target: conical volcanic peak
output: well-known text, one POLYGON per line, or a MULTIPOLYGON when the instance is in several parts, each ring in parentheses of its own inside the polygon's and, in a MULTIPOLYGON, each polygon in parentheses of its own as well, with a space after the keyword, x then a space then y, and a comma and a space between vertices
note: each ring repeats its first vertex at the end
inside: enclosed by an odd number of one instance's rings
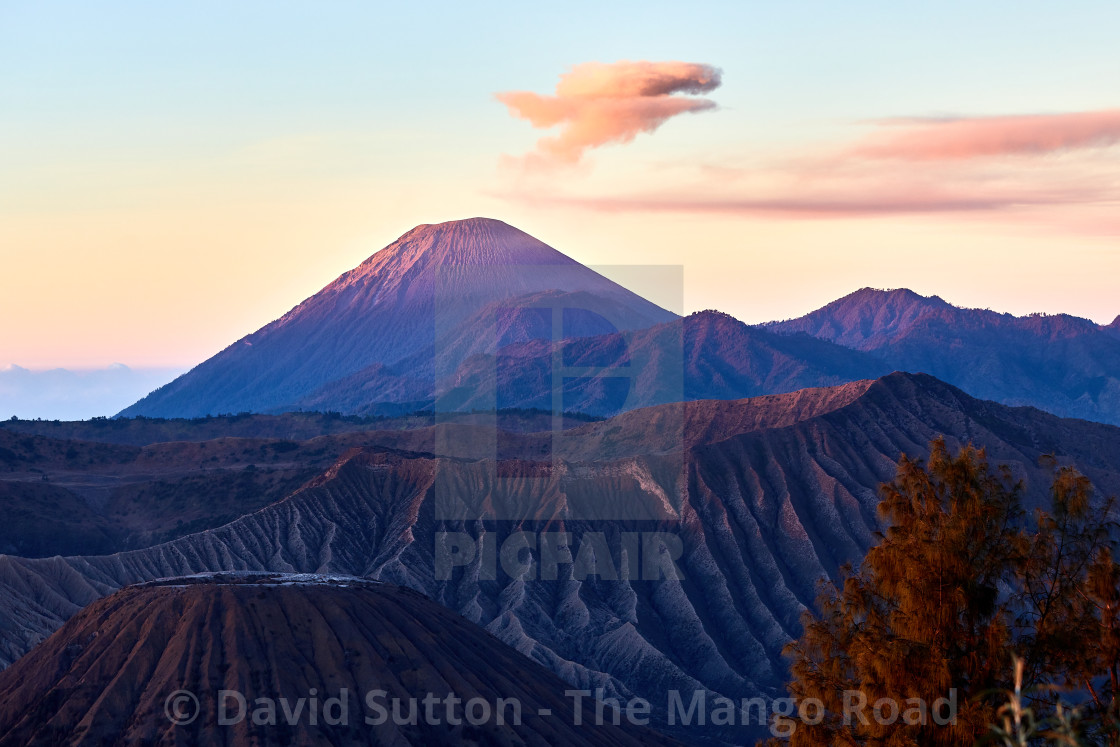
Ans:
MULTIPOLYGON (((611 321, 619 328, 638 328, 672 320, 677 317, 531 236, 499 220, 474 218, 416 227, 273 322, 238 341, 188 373, 120 413, 125 416, 190 417, 241 411, 267 412, 298 408, 299 403, 328 383, 338 381, 373 366, 390 366, 435 349, 436 343, 489 307, 506 303, 519 307, 525 297, 550 291, 591 296, 617 311, 611 321)), ((471 340, 485 335, 486 329, 463 329, 461 335, 471 340)))
POLYGON ((577 262, 528 234, 499 220, 477 217, 435 224, 422 224, 412 229, 350 271, 346 272, 323 290, 339 289, 371 280, 381 287, 398 286, 419 274, 450 267, 523 267, 555 265, 578 266, 577 262))
MULTIPOLYGON (((324 300, 341 297, 347 305, 456 305, 461 299, 474 310, 487 303, 545 290, 584 291, 607 295, 618 295, 627 291, 536 238, 499 220, 484 218, 462 220, 417 226, 340 277, 288 314, 285 320, 306 308, 321 306, 324 300)), ((637 301, 645 301, 629 293, 637 301)))
POLYGON ((499 220, 479 217, 436 224, 420 225, 409 231, 384 250, 370 258, 369 263, 382 254, 393 255, 394 259, 408 262, 423 261, 428 264, 449 265, 572 265, 575 261, 532 236, 499 220))

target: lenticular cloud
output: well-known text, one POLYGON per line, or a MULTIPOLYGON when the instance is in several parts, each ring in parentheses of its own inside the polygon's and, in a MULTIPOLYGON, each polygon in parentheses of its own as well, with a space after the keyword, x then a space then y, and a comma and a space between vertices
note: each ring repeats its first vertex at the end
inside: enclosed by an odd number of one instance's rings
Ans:
POLYGON ((721 71, 709 65, 680 62, 625 61, 611 64, 589 63, 578 65, 562 76, 553 96, 521 91, 498 93, 497 97, 514 116, 527 120, 537 129, 561 128, 558 135, 539 139, 536 152, 529 157, 528 163, 577 163, 588 149, 612 143, 627 143, 643 132, 653 132, 670 118, 686 112, 697 112, 715 108, 716 104, 708 99, 683 97, 677 94, 701 94, 713 91, 721 84, 721 71))

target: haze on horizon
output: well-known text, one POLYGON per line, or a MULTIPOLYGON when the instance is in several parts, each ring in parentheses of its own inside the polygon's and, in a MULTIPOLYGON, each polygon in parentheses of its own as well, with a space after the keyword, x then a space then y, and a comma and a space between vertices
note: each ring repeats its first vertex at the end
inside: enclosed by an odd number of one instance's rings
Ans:
POLYGON ((1108 324, 1120 311, 1114 285, 1120 274, 1120 104, 1114 92, 1120 64, 1113 45, 1120 7, 1100 1, 1066 5, 953 3, 921 8, 813 3, 790 7, 710 3, 682 15, 678 4, 603 7, 576 3, 562 16, 524 5, 405 7, 340 2, 327 13, 314 3, 197 3, 177 9, 123 1, 97 7, 63 2, 0 4, 0 260, 6 283, 0 298, 0 366, 92 368, 120 361, 132 367, 189 367, 278 316, 415 225, 478 215, 504 219, 587 265, 685 264, 685 311, 716 307, 750 323, 798 316, 861 287, 905 287, 961 305, 1013 312, 1067 312, 1108 324))

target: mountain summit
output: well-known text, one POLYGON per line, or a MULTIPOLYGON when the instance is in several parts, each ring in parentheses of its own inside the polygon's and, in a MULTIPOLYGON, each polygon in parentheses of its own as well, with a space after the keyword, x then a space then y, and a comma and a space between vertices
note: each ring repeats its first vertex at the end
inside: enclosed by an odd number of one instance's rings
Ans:
POLYGON ((937 296, 925 297, 906 288, 882 290, 866 287, 828 304, 820 309, 797 319, 767 325, 783 333, 803 332, 815 337, 860 350, 874 350, 884 340, 906 332, 921 319, 950 313, 955 308, 937 296))
POLYGON ((888 291, 864 288, 798 319, 766 325, 767 330, 781 334, 806 334, 872 355, 896 370, 928 373, 961 388, 971 395, 1012 405, 1032 405, 1063 416, 1120 424, 1120 323, 1104 328, 1093 321, 1066 314, 1033 314, 1021 317, 989 310, 956 307, 936 296, 925 297, 906 289, 888 291))
POLYGON ((434 349, 438 337, 458 328, 488 308, 523 305, 517 300, 543 292, 580 293, 595 298, 612 310, 611 319, 621 328, 638 328, 675 319, 675 315, 640 297, 522 231, 496 219, 476 218, 416 227, 273 322, 247 336, 122 412, 123 416, 192 417, 225 412, 276 411, 291 407, 324 385, 374 366, 386 366, 434 349))
POLYGON ((524 268, 559 269, 562 276, 568 268, 582 267, 577 262, 526 233, 499 220, 484 218, 470 219, 417 226, 349 272, 345 273, 294 311, 321 304, 325 297, 346 296, 349 303, 359 302, 372 303, 393 299, 398 301, 425 300, 424 293, 430 292, 437 275, 443 274, 445 281, 464 276, 489 278, 495 288, 514 296, 541 290, 539 273, 525 273, 524 268))
POLYGON ((577 264, 574 260, 528 234, 500 220, 480 217, 434 224, 422 224, 407 232, 383 251, 378 252, 345 276, 370 270, 379 274, 385 274, 381 269, 396 265, 438 264, 451 265, 490 265, 511 264, 570 265, 577 264))

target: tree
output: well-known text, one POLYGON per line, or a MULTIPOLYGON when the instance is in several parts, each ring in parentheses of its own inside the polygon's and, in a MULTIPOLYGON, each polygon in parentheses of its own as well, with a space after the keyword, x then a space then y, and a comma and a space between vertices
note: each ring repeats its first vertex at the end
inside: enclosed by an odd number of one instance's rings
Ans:
POLYGON ((1093 508, 1093 491, 1089 480, 1069 465, 1055 469, 1050 513, 1038 511, 1029 550, 1018 579, 1018 626, 1025 681, 1035 685, 1029 697, 1033 710, 1047 720, 1069 692, 1078 695, 1077 716, 1081 723, 1080 744, 1120 744, 1116 695, 1120 690, 1120 569, 1114 558, 1115 525, 1109 518, 1116 504, 1110 499, 1093 508))
POLYGON ((1056 700, 1047 686, 1055 684, 1094 689, 1103 713, 1114 707, 1120 647, 1120 571, 1112 559, 1103 511, 1091 509, 1092 488, 1073 468, 1056 469, 1051 510, 1028 517, 1020 506, 1023 488, 1006 467, 992 467, 984 451, 969 446, 952 456, 943 440, 932 442, 929 463, 902 457, 894 480, 884 485, 879 510, 888 527, 857 569, 842 568, 840 585, 823 583, 816 612, 805 613, 803 635, 786 648, 791 664, 790 696, 802 701, 812 698, 824 703, 825 717, 817 724, 797 723, 790 745, 948 746, 971 745, 990 730, 1006 692, 1013 688, 1015 653, 1023 658, 1027 691, 1035 694, 1038 708, 1054 708, 1056 700), (956 718, 952 724, 938 725, 932 705, 955 692, 956 718), (887 698, 877 720, 873 705, 887 698), (858 713, 851 705, 866 704, 858 713))

